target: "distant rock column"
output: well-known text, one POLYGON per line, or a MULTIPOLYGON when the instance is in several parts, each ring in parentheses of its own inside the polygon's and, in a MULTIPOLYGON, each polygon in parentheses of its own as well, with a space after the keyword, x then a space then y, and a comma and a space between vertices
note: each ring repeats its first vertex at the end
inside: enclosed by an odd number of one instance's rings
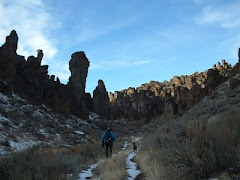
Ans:
POLYGON ((42 60, 44 55, 42 50, 38 49, 37 52, 37 58, 40 65, 41 65, 42 60))
POLYGON ((74 94, 78 101, 82 100, 85 96, 86 79, 87 77, 89 65, 90 63, 86 56, 84 52, 80 51, 82 52, 76 52, 72 54, 71 59, 69 63, 69 68, 71 72, 71 76, 69 80, 69 83, 72 88, 73 88, 74 94))
POLYGON ((239 70, 238 70, 240 73, 240 49, 239 47, 238 54, 238 59, 239 57, 238 66, 239 70))
POLYGON ((6 37, 6 41, 4 45, 2 46, 1 53, 3 56, 14 57, 16 57, 17 53, 16 54, 18 42, 18 38, 17 34, 15 30, 12 30, 9 36, 6 37))
POLYGON ((18 38, 17 34, 15 30, 14 30, 12 31, 11 31, 10 35, 6 37, 6 41, 0 49, 0 64, 1 62, 0 71, 0 78, 3 79, 7 78, 12 77, 16 74, 16 68, 17 52, 16 54, 18 42, 18 38))
POLYGON ((95 112, 100 115, 104 117, 104 118, 108 118, 109 112, 109 102, 108 91, 107 93, 106 88, 104 82, 101 80, 98 81, 98 86, 96 88, 93 92, 93 102, 94 112, 95 112))
POLYGON ((240 49, 239 47, 238 54, 239 62, 240 64, 240 49))

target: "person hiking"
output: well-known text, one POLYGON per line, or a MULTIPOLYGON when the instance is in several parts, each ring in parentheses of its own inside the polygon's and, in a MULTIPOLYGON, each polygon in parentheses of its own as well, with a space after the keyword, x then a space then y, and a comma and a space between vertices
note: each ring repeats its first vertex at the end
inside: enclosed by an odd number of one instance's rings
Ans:
POLYGON ((109 158, 109 150, 110 152, 110 157, 112 154, 113 142, 115 139, 115 135, 111 132, 110 128, 107 128, 107 131, 103 133, 101 141, 102 141, 102 147, 104 147, 105 145, 106 151, 106 157, 109 158))

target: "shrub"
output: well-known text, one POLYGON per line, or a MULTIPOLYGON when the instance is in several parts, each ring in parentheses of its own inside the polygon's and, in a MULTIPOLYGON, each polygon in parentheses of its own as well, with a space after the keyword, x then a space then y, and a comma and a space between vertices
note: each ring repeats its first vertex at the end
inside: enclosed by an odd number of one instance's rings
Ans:
MULTIPOLYGON (((154 166, 152 165, 148 168, 150 172, 148 172, 149 179, 154 179, 159 175, 159 179, 198 179, 207 178, 216 173, 219 173, 226 170, 230 167, 239 164, 240 146, 240 111, 231 111, 220 114, 207 120, 206 119, 187 121, 180 128, 177 123, 174 123, 163 126, 159 131, 146 138, 145 138, 141 155, 142 156, 149 161, 153 162, 154 166), (173 130, 175 125, 175 131, 173 130)), ((144 166, 144 162, 139 164, 144 166)))
POLYGON ((209 177, 212 173, 216 172, 220 172, 227 169, 232 165, 236 164, 238 160, 239 140, 240 114, 237 112, 232 112, 230 117, 229 114, 223 114, 220 116, 218 116, 216 121, 208 124, 206 120, 196 121, 185 127, 186 135, 183 141, 178 137, 169 141, 166 145, 161 148, 161 160, 166 169, 173 169, 176 177, 185 179, 186 178, 198 179, 199 178, 205 178, 209 177))

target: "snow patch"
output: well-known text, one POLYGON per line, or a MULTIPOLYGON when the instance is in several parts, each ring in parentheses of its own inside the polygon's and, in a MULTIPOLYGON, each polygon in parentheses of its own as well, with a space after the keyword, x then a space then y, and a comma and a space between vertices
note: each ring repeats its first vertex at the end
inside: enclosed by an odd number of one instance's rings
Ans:
POLYGON ((141 175, 141 171, 137 169, 137 163, 136 163, 131 160, 135 157, 136 153, 134 152, 133 152, 129 154, 126 160, 127 167, 128 177, 129 175, 128 180, 134 180, 140 173, 141 175))
POLYGON ((130 144, 126 141, 125 140, 123 147, 122 146, 122 151, 126 150, 126 149, 129 145, 130 144))
POLYGON ((61 140, 61 135, 57 133, 56 132, 57 139, 60 140, 61 140))
POLYGON ((141 137, 136 137, 132 136, 132 140, 133 138, 135 142, 136 141, 137 143, 137 141, 141 141, 141 137))
POLYGON ((43 119, 44 115, 40 110, 36 110, 35 112, 34 110, 33 116, 38 117, 42 117, 43 119))
POLYGON ((84 135, 85 133, 81 131, 73 131, 77 134, 84 135))
POLYGON ((4 95, 0 92, 0 101, 7 103, 9 100, 9 98, 8 97, 4 95))
POLYGON ((71 128, 73 127, 68 124, 66 124, 66 127, 69 129, 73 129, 71 128))
POLYGON ((89 115, 89 120, 94 121, 98 121, 99 119, 99 115, 95 114, 97 113, 90 112, 89 115))
POLYGON ((9 141, 9 144, 12 149, 16 151, 20 151, 25 150, 35 145, 37 145, 37 142, 33 141, 29 140, 31 141, 20 141, 22 142, 9 141))
POLYGON ((81 180, 90 179, 88 178, 92 177, 93 174, 92 171, 94 169, 99 165, 99 161, 98 163, 96 163, 92 165, 91 164, 87 170, 83 170, 82 173, 79 174, 79 179, 77 180, 81 180))
POLYGON ((19 101, 25 102, 26 104, 26 100, 22 98, 17 94, 16 93, 12 93, 13 98, 19 101))
POLYGON ((39 129, 39 131, 42 135, 46 136, 50 135, 43 129, 39 129))
POLYGON ((10 120, 9 119, 5 117, 0 114, 0 122, 10 122, 10 120))

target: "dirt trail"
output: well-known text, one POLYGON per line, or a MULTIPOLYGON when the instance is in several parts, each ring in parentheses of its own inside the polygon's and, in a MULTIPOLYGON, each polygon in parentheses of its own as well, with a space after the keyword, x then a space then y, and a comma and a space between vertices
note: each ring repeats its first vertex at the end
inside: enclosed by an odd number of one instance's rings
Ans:
MULTIPOLYGON (((142 174, 142 172, 136 167, 138 167, 136 162, 133 161, 134 157, 136 156, 137 152, 131 152, 127 155, 126 162, 126 170, 128 175, 127 180, 135 180, 139 179, 139 178, 142 174)), ((100 160, 100 161, 94 164, 90 165, 88 169, 87 170, 83 170, 78 176, 78 180, 82 180, 91 179, 91 178, 93 175, 92 170, 93 172, 93 169, 97 168, 99 164, 106 160, 100 160)), ((121 151, 120 151, 116 154, 112 155, 114 156, 118 156, 121 153, 125 151, 129 145, 129 142, 125 141, 123 146, 121 151)), ((133 138, 135 142, 138 141, 140 141, 140 138, 136 138, 132 137, 132 140, 133 138)))
MULTIPOLYGON (((90 165, 88 169, 87 170, 83 170, 82 172, 78 174, 78 180, 82 180, 91 179, 91 178, 93 175, 92 170, 93 172, 93 169, 97 168, 100 163, 104 161, 105 160, 100 160, 100 161, 94 164, 90 165)), ((121 151, 120 151, 116 154, 112 155, 115 156, 122 152, 126 150, 129 145, 130 144, 126 141, 125 141, 121 151)))

